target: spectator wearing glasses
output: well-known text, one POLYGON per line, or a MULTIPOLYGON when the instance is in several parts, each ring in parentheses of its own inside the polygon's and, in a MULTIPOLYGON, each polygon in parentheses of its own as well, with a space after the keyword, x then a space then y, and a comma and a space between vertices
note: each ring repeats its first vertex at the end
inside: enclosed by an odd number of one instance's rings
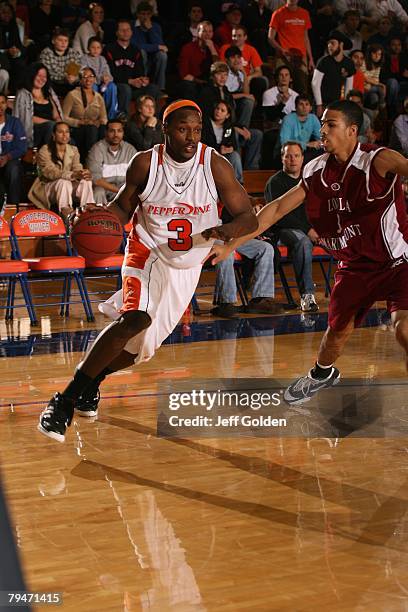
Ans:
POLYGON ((88 53, 82 56, 81 63, 82 68, 88 67, 94 70, 96 77, 96 82, 95 89, 103 96, 109 120, 115 118, 118 113, 118 108, 117 87, 113 80, 113 77, 106 59, 102 55, 102 44, 97 37, 91 37, 88 42, 88 53))

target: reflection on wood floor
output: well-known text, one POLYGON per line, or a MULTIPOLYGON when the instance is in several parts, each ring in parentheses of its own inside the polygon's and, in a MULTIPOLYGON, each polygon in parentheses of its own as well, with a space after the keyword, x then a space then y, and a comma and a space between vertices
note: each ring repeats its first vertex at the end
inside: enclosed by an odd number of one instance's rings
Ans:
MULTIPOLYGON (((16 319, 11 327, 1 321, 0 460, 11 514, 29 588, 38 591, 62 591, 65 610, 80 611, 249 611, 314 611, 318 610, 401 611, 408 609, 408 502, 407 440, 403 438, 264 438, 164 439, 156 437, 157 382, 165 378, 262 377, 290 378, 304 373, 313 363, 325 323, 324 314, 312 315, 315 325, 301 323, 298 311, 279 317, 257 317, 222 323, 203 316, 175 336, 175 342, 162 347, 152 362, 113 375, 103 384, 99 418, 93 422, 76 417, 63 446, 35 432, 39 412, 50 395, 64 386, 92 335, 106 323, 100 316, 94 324, 83 323, 79 309, 67 321, 45 315, 33 342, 26 319, 16 319)), ((377 312, 372 313, 371 326, 357 330, 339 364, 343 376, 383 380, 405 378, 401 352, 386 324, 378 325, 377 312)))

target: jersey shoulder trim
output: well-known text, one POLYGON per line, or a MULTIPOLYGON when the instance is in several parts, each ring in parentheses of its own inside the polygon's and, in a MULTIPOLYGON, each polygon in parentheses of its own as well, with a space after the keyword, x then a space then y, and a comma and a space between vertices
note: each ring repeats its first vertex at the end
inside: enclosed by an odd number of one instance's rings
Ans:
POLYGON ((308 190, 307 180, 311 178, 316 172, 325 168, 329 155, 327 152, 314 159, 309 162, 304 166, 302 174, 302 181, 308 190))
MULTIPOLYGON (((153 189, 155 182, 157 172, 159 155, 159 148, 163 145, 156 145, 148 151, 151 151, 151 156, 149 174, 145 189, 139 196, 141 202, 145 201, 149 196, 153 189)), ((145 151, 139 153, 146 153, 145 151)))

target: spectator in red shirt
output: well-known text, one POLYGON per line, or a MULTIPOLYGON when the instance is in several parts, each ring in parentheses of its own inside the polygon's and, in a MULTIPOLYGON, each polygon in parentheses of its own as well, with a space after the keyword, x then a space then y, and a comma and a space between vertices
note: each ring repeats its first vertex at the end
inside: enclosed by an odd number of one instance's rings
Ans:
POLYGON ((292 71, 294 83, 294 89, 298 91, 305 92, 310 90, 310 85, 308 77, 308 71, 313 71, 315 67, 308 34, 308 30, 311 29, 311 22, 309 14, 305 9, 298 7, 298 0, 286 0, 285 5, 274 11, 272 15, 268 36, 270 44, 275 48, 280 56, 277 63, 277 67, 280 63, 288 64, 292 71))
POLYGON ((179 97, 193 100, 198 102, 199 97, 202 86, 208 83, 211 64, 219 59, 218 49, 213 42, 213 27, 210 21, 202 21, 197 28, 197 40, 186 44, 182 47, 179 59, 179 75, 182 80, 177 87, 177 93, 179 97))
POLYGON ((242 13, 240 8, 238 4, 230 4, 227 8, 225 12, 225 19, 216 30, 214 35, 214 39, 217 45, 232 45, 232 33, 233 29, 240 25, 242 17, 242 13))
POLYGON ((353 61, 356 71, 353 76, 353 84, 352 88, 364 93, 364 74, 361 69, 364 63, 364 54, 362 50, 357 49, 352 51, 350 58, 353 61))

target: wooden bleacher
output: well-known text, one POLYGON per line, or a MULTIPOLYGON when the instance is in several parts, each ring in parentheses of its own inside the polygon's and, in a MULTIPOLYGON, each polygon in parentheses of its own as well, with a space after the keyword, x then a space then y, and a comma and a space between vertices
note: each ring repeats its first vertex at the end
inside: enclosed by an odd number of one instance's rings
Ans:
POLYGON ((244 183, 244 187, 248 193, 254 197, 263 197, 264 193, 264 189, 269 177, 276 173, 276 170, 270 169, 267 170, 244 170, 243 173, 244 183))

